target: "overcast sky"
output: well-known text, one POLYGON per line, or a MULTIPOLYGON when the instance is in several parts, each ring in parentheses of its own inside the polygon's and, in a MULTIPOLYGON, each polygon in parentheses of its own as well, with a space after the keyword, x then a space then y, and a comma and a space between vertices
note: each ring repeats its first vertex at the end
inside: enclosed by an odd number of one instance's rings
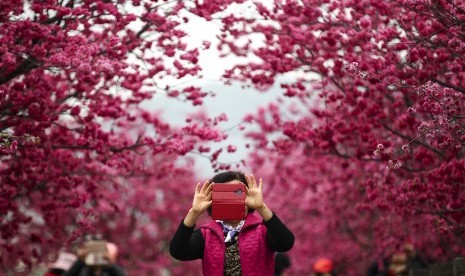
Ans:
MULTIPOLYGON (((222 124, 222 128, 227 129, 240 123, 246 114, 255 112, 261 106, 265 106, 276 98, 281 93, 278 89, 274 88, 266 92, 259 92, 251 88, 247 89, 243 89, 240 84, 234 84, 231 86, 224 85, 220 80, 224 70, 232 66, 233 62, 237 62, 238 58, 220 58, 216 49, 218 41, 216 37, 220 32, 221 23, 217 20, 208 21, 190 14, 185 14, 191 19, 184 29, 189 33, 187 41, 191 48, 194 47, 202 48, 202 42, 205 40, 212 42, 209 50, 200 50, 199 63, 203 70, 202 72, 203 78, 188 81, 186 84, 184 79, 179 86, 188 85, 202 86, 206 91, 213 91, 217 95, 213 97, 205 97, 202 108, 212 117, 225 113, 228 117, 228 122, 222 124)), ((173 124, 185 124, 185 119, 187 114, 191 113, 196 109, 189 103, 182 103, 175 99, 169 98, 163 95, 157 95, 145 106, 152 108, 163 110, 163 117, 173 124)), ((228 163, 240 161, 246 157, 247 153, 245 146, 247 142, 243 136, 243 132, 236 127, 227 132, 229 137, 223 145, 234 144, 237 148, 237 152, 233 154, 225 154, 220 155, 220 161, 228 163)), ((190 156, 195 157, 198 164, 199 172, 201 176, 209 177, 214 174, 209 162, 206 158, 196 156, 191 154, 190 156)), ((169 84, 173 87, 173 82, 169 84)))

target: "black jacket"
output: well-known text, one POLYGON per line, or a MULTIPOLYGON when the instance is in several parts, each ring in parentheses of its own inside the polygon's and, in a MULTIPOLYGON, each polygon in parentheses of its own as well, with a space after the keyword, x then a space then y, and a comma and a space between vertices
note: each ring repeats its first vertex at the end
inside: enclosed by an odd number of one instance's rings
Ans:
MULTIPOLYGON (((78 259, 68 271, 63 274, 63 276, 94 276, 94 273, 91 267, 87 266, 84 262, 78 259)), ((123 269, 118 266, 113 264, 108 266, 104 267, 103 272, 101 276, 126 276, 126 275, 123 270, 123 269)))

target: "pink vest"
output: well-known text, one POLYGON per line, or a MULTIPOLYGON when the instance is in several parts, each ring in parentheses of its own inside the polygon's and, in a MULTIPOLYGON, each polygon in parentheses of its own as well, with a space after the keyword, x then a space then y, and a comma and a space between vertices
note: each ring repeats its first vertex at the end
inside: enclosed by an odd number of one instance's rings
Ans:
MULTIPOLYGON (((274 253, 269 247, 266 241, 266 226, 262 223, 262 219, 252 214, 248 214, 243 227, 238 236, 238 246, 242 271, 242 275, 247 276, 274 276, 274 253)), ((224 268, 225 247, 224 236, 222 228, 217 222, 214 221, 201 227, 201 231, 205 241, 204 254, 202 262, 204 276, 223 276, 224 268)))

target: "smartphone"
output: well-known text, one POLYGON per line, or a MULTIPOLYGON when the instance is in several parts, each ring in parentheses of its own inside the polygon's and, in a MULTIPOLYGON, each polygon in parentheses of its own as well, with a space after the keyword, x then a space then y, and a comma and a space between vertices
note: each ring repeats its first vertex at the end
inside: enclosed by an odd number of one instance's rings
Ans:
POLYGON ((89 240, 84 243, 84 247, 85 247, 88 253, 85 259, 85 263, 90 266, 95 266, 106 265, 110 262, 105 258, 105 255, 107 251, 106 241, 102 240, 89 240))
POLYGON ((245 184, 241 183, 226 184, 224 183, 213 183, 212 202, 212 210, 211 215, 213 220, 241 220, 245 219, 246 215, 245 201, 246 197, 246 188, 245 184))

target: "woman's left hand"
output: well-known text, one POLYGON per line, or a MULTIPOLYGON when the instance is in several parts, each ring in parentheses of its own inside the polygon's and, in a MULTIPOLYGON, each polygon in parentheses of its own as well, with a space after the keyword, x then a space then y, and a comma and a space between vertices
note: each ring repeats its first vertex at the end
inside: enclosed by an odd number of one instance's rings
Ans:
POLYGON ((262 192, 262 187, 263 185, 261 177, 259 180, 258 186, 255 179, 253 175, 248 176, 246 173, 245 177, 248 185, 247 194, 246 200, 245 203, 247 206, 249 208, 257 210, 263 207, 264 205, 263 197, 262 192))

